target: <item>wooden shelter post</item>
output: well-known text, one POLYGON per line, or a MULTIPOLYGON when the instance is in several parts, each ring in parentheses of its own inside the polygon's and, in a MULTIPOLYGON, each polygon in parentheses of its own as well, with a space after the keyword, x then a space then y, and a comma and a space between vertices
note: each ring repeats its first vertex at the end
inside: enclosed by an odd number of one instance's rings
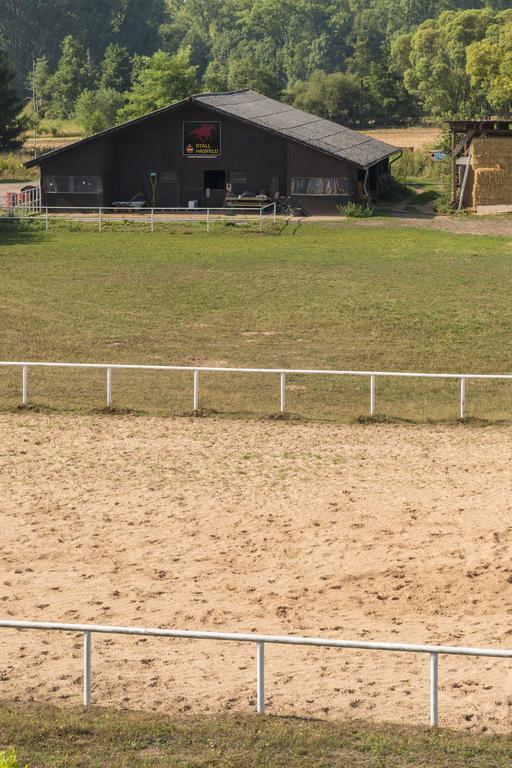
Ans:
POLYGON ((456 155, 455 151, 456 147, 456 134, 454 129, 452 127, 451 132, 451 207, 455 208, 457 201, 457 172, 456 155))

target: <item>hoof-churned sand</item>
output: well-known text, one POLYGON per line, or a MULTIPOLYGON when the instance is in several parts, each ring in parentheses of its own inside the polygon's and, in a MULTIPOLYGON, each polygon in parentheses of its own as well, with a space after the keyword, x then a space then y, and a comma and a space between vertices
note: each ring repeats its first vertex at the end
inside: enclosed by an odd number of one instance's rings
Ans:
MULTIPOLYGON (((208 420, 14 414, 0 416, 1 617, 7 618, 323 636, 337 638, 512 647, 511 469, 512 431, 502 428, 363 426, 358 427, 208 420)), ((175 712, 248 711, 255 705, 255 649, 250 645, 105 636, 93 639, 93 701, 100 705, 175 712)), ((428 723, 428 657, 419 655, 267 646, 267 703, 269 713, 428 723)), ((80 636, 1 630, 0 697, 79 703, 82 664, 80 636)), ((505 660, 440 657, 440 720, 445 726, 498 730, 510 727, 512 707, 512 664, 505 660)))

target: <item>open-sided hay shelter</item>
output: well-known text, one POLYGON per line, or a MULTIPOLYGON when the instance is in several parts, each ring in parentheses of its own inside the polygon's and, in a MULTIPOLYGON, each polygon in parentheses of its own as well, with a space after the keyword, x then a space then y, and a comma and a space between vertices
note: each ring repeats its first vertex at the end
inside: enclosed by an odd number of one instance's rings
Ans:
POLYGON ((460 208, 471 208, 480 213, 512 212, 512 121, 502 119, 481 121, 453 121, 449 123, 452 137, 452 206, 460 208))

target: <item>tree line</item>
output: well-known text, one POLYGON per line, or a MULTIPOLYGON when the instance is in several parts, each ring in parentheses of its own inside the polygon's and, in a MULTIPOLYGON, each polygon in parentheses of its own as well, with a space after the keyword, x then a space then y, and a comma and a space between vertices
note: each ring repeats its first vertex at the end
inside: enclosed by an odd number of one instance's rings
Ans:
POLYGON ((512 12, 509 0, 146 0, 142 3, 131 0, 90 0, 87 4, 73 0, 56 0, 50 6, 38 0, 0 0, 0 43, 12 63, 10 93, 31 101, 32 118, 75 118, 88 134, 160 107, 199 90, 223 91, 249 87, 341 123, 356 127, 410 124, 422 117, 473 116, 510 111, 512 104, 512 12))

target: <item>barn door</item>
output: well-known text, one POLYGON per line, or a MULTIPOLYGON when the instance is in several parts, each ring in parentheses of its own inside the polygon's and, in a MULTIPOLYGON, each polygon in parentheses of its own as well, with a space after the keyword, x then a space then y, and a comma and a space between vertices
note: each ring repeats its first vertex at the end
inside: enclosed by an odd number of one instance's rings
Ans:
POLYGON ((188 207, 188 200, 197 200, 199 206, 203 206, 203 171, 191 168, 186 168, 181 171, 180 200, 181 207, 188 207))
POLYGON ((158 207, 176 207, 180 206, 178 180, 178 173, 175 171, 161 171, 158 175, 158 179, 157 194, 156 198, 158 207))

